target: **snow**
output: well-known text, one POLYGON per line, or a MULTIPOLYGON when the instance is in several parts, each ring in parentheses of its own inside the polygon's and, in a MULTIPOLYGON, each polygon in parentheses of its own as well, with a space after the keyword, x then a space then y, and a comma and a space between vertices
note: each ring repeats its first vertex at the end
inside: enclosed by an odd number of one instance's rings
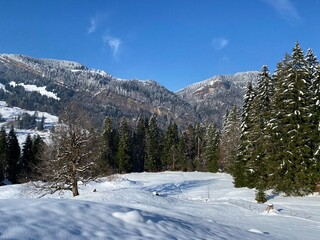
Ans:
POLYGON ((265 204, 257 204, 254 199, 255 195, 254 190, 245 188, 233 188, 231 175, 220 173, 215 174, 195 172, 163 172, 161 173, 137 173, 118 175, 93 181, 85 185, 80 184, 80 196, 72 198, 70 192, 57 193, 40 198, 41 193, 36 191, 35 187, 31 183, 25 184, 4 186, 0 187, 0 239, 7 239, 174 239, 310 239, 318 239, 320 232, 320 196, 316 195, 304 197, 286 197, 269 193, 269 202, 265 204), (265 212, 267 204, 272 202, 276 211, 265 212))
MULTIPOLYGON (((4 126, 5 125, 9 125, 10 127, 10 122, 15 120, 18 116, 24 114, 22 113, 27 113, 31 115, 35 115, 35 111, 30 111, 26 110, 16 107, 9 107, 5 101, 0 101, 0 113, 5 122, 1 123, 0 122, 0 127, 4 126)), ((49 139, 49 132, 47 131, 37 131, 34 129, 28 129, 30 130, 22 129, 15 129, 20 146, 24 143, 27 136, 29 134, 32 136, 36 134, 37 134, 41 137, 46 141, 49 139)), ((37 111, 38 117, 40 118, 45 117, 44 126, 45 130, 49 129, 53 126, 58 122, 58 117, 45 112, 43 112, 37 111)), ((7 131, 9 131, 9 128, 7 128, 7 131)))
POLYGON ((5 85, 1 83, 0 84, 0 89, 4 89, 2 90, 7 91, 5 88, 5 85))
MULTIPOLYGON (((31 115, 35 115, 35 111, 30 111, 22 109, 18 107, 9 107, 5 101, 0 101, 0 113, 2 114, 2 118, 4 118, 7 122, 15 120, 15 118, 23 113, 27 113, 31 115)), ((58 117, 45 112, 37 111, 38 116, 40 117, 44 116, 45 118, 45 124, 52 125, 52 124, 57 122, 58 121, 58 117)))
POLYGON ((21 83, 17 84, 13 81, 12 80, 9 84, 14 87, 17 85, 24 87, 25 90, 31 92, 37 92, 44 96, 46 96, 50 98, 53 98, 57 100, 61 100, 59 99, 61 98, 57 97, 56 93, 50 92, 46 90, 46 86, 41 87, 35 86, 37 85, 32 85, 21 83))

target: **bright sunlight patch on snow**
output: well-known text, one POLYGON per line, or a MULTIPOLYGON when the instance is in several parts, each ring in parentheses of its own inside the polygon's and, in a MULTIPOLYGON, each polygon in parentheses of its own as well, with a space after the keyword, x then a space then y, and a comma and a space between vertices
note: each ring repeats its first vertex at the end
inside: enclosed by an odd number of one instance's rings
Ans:
POLYGON ((256 204, 254 198, 254 190, 243 188, 237 189, 233 187, 232 176, 225 174, 170 172, 160 173, 137 173, 113 176, 112 178, 103 178, 85 185, 80 185, 80 196, 72 198, 70 191, 60 194, 48 195, 39 199, 40 195, 32 184, 11 185, 0 187, 0 239, 7 239, 229 239, 318 239, 320 232, 320 196, 312 196, 295 198, 271 195, 269 201, 274 204, 275 210, 268 213, 264 210, 268 204, 256 204))

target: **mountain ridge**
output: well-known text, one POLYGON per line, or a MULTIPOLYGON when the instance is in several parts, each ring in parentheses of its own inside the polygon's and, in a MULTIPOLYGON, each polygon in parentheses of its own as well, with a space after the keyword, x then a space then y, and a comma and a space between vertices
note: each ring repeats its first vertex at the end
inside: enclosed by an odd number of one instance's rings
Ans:
MULTIPOLYGON (((233 75, 219 75, 190 85, 176 92, 169 90, 154 80, 128 80, 115 77, 105 71, 89 68, 80 63, 72 61, 42 58, 35 58, 18 54, 0 54, 0 83, 4 85, 6 91, 18 93, 17 87, 7 86, 13 80, 20 87, 24 84, 32 84, 38 87, 44 87, 48 91, 57 95, 62 100, 43 100, 39 100, 37 105, 47 105, 49 101, 55 106, 45 107, 51 109, 50 113, 58 114, 66 103, 72 101, 82 102, 85 108, 91 111, 94 116, 101 122, 106 116, 111 116, 117 119, 124 118, 136 118, 140 116, 148 117, 154 114, 158 116, 161 123, 167 122, 171 119, 184 126, 197 121, 214 121, 217 125, 221 124, 221 120, 225 110, 232 104, 239 104, 243 95, 243 89, 247 81, 255 81, 258 76, 257 72, 237 73, 233 75), (217 108, 217 103, 223 107, 217 108), (213 109, 216 114, 211 114, 213 109)), ((6 100, 8 94, 0 93, 0 100, 6 100)), ((16 100, 8 103, 12 105, 19 105, 16 100)))

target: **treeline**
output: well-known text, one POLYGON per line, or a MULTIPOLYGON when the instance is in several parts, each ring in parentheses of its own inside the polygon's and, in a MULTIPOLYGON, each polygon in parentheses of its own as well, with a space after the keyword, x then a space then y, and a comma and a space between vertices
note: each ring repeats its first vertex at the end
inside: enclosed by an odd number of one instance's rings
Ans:
POLYGON ((287 55, 277 66, 275 73, 271 76, 266 66, 263 67, 256 88, 249 83, 244 97, 243 108, 240 119, 234 123, 240 127, 238 138, 232 140, 239 143, 237 150, 231 156, 234 162, 232 172, 236 187, 248 187, 257 189, 256 199, 261 202, 266 201, 265 190, 273 189, 277 192, 283 192, 289 195, 300 196, 312 193, 320 180, 320 95, 320 65, 311 49, 309 49, 305 56, 298 42, 294 47, 291 55, 287 55))
POLYGON ((44 145, 45 145, 40 136, 36 135, 32 137, 28 134, 22 148, 20 147, 15 130, 14 130, 13 125, 7 134, 3 127, 0 131, 0 182, 6 179, 12 183, 16 183, 29 181, 34 179, 40 176, 40 173, 37 173, 36 166, 41 160, 40 157, 40 152, 44 149, 44 145))
POLYGON ((180 130, 174 121, 170 121, 165 128, 160 128, 156 115, 149 118, 143 117, 130 121, 123 119, 119 124, 110 117, 106 118, 102 132, 94 123, 87 112, 79 104, 70 103, 59 117, 59 124, 52 130, 50 142, 46 144, 37 136, 32 138, 28 135, 20 150, 13 126, 7 135, 3 128, 1 134, 2 144, 0 150, 3 154, 0 162, 1 176, 0 181, 7 179, 14 183, 36 180, 57 184, 49 188, 64 190, 69 183, 70 189, 77 195, 77 190, 72 190, 76 182, 116 173, 144 172, 142 171, 155 172, 168 170, 183 171, 207 171, 216 172, 223 167, 223 162, 219 160, 220 130, 213 125, 190 124, 186 130, 180 130), (63 175, 66 179, 59 178, 63 175))
MULTIPOLYGON (((10 106, 18 107, 24 109, 32 111, 39 111, 46 112, 57 115, 60 110, 60 104, 58 100, 51 98, 34 91, 26 91, 23 86, 18 85, 14 87, 9 84, 5 84, 5 90, 0 87, 0 100, 4 101, 10 106)), ((6 81, 1 81, 4 82, 6 81)))
POLYGON ((119 126, 115 126, 111 118, 106 118, 103 134, 103 165, 114 173, 121 173, 150 171, 154 172, 167 170, 188 171, 209 171, 214 172, 218 171, 219 165, 219 142, 220 134, 218 129, 213 125, 190 124, 185 131, 179 131, 177 124, 171 120, 163 130, 160 128, 155 115, 148 119, 141 117, 134 124, 122 119, 119 126))

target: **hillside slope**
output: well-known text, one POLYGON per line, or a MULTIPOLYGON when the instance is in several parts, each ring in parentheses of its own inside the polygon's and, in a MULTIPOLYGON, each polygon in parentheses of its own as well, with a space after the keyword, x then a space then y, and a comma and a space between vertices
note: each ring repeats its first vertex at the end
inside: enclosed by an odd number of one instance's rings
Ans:
POLYGON ((103 71, 91 69, 79 63, 70 61, 49 59, 38 59, 22 55, 6 54, 0 54, 0 100, 5 101, 9 106, 18 107, 28 110, 47 112, 57 116, 68 102, 75 101, 83 105, 100 125, 107 115, 113 117, 116 121, 125 118, 132 120, 142 116, 149 117, 155 113, 158 117, 159 122, 162 126, 171 119, 175 120, 178 125, 182 127, 197 122, 211 122, 221 125, 223 116, 226 110, 234 105, 242 106, 243 90, 248 81, 257 81, 258 72, 239 73, 234 75, 216 76, 207 80, 189 86, 176 93, 170 91, 156 82, 149 80, 144 81, 138 80, 125 80, 117 78, 103 71))
POLYGON ((196 119, 192 106, 175 94, 154 81, 126 80, 118 79, 103 71, 90 69, 83 65, 75 62, 61 60, 45 59, 37 59, 21 55, 5 54, 0 54, 0 83, 4 86, 0 92, 0 100, 4 100, 10 105, 23 108, 29 110, 35 110, 44 111, 58 115, 61 110, 66 103, 72 101, 76 101, 82 104, 100 123, 107 116, 111 116, 117 119, 124 117, 132 119, 142 115, 149 117, 153 114, 157 114, 161 123, 173 119, 182 124, 194 122, 196 119), (57 96, 56 98, 45 96, 35 91, 26 91, 25 85, 38 87, 45 87, 45 90, 57 96))
POLYGON ((226 109, 230 109, 234 106, 241 107, 243 98, 244 90, 248 82, 253 82, 251 83, 256 84, 258 79, 258 72, 244 72, 242 73, 237 73, 233 75, 221 75, 215 76, 206 80, 193 84, 177 92, 180 97, 187 101, 195 107, 195 111, 197 112, 201 119, 201 121, 210 122, 216 123, 221 126, 221 125, 226 109))

